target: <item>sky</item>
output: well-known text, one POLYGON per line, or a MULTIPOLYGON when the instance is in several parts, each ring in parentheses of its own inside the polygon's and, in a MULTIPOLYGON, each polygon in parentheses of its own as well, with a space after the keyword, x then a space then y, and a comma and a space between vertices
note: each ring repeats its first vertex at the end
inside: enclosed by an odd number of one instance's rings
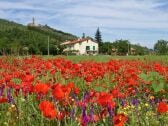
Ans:
POLYGON ((35 17, 36 24, 46 24, 56 29, 71 33, 80 37, 82 36, 82 33, 84 33, 88 36, 94 37, 96 31, 99 26, 102 36, 103 41, 108 41, 112 42, 119 39, 125 39, 129 40, 132 44, 139 44, 143 46, 147 46, 149 48, 153 48, 153 45, 158 41, 156 40, 164 39, 168 40, 168 0, 0 0, 0 18, 6 19, 20 23, 25 25, 32 22, 32 17, 35 17))

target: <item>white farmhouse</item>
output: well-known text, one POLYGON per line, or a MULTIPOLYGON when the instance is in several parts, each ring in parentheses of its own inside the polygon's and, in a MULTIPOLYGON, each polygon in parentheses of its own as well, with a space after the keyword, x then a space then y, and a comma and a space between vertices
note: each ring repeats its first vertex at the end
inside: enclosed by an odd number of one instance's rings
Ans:
POLYGON ((68 52, 75 53, 77 55, 94 55, 98 54, 98 43, 94 41, 89 38, 82 38, 75 40, 71 41, 67 41, 61 44, 62 45, 66 46, 66 49, 65 47, 64 52, 68 52))

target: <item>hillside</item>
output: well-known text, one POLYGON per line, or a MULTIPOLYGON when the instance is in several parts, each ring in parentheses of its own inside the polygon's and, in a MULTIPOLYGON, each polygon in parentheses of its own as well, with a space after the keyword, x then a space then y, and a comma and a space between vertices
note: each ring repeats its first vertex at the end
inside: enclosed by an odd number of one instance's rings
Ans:
POLYGON ((4 54, 2 53, 9 54, 22 54, 30 52, 28 53, 31 54, 47 54, 47 49, 48 35, 50 39, 50 53, 53 54, 57 54, 61 51, 61 47, 59 47, 60 43, 66 40, 72 40, 77 38, 77 37, 71 34, 60 31, 52 28, 46 25, 42 26, 34 27, 29 27, 10 21, 2 19, 0 19, 0 54, 4 54))

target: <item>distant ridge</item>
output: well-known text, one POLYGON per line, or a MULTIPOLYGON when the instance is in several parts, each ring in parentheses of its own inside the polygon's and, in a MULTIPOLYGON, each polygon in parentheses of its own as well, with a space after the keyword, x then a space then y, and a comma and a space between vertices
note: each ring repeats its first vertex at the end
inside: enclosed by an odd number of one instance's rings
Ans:
POLYGON ((45 25, 40 25, 35 27, 27 26, 11 21, 6 20, 4 19, 0 19, 0 54, 2 55, 3 53, 8 54, 24 54, 25 52, 25 46, 27 50, 27 53, 32 54, 47 54, 47 44, 48 38, 49 36, 50 44, 50 53, 53 54, 57 54, 61 51, 61 47, 59 47, 60 43, 64 42, 66 40, 73 40, 77 38, 77 36, 49 27, 51 26, 45 25))

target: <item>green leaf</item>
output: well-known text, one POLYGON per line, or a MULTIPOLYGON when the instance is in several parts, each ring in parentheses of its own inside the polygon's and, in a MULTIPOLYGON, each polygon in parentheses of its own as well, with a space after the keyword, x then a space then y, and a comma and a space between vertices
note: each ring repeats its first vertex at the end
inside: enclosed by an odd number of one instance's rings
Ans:
POLYGON ((138 76, 145 81, 148 81, 148 77, 147 74, 143 73, 142 73, 138 76))
POLYGON ((158 92, 164 88, 164 83, 160 83, 158 84, 154 83, 153 82, 152 87, 154 91, 154 92, 158 92))
POLYGON ((94 89, 99 92, 103 91, 103 88, 99 86, 95 87, 94 89))

